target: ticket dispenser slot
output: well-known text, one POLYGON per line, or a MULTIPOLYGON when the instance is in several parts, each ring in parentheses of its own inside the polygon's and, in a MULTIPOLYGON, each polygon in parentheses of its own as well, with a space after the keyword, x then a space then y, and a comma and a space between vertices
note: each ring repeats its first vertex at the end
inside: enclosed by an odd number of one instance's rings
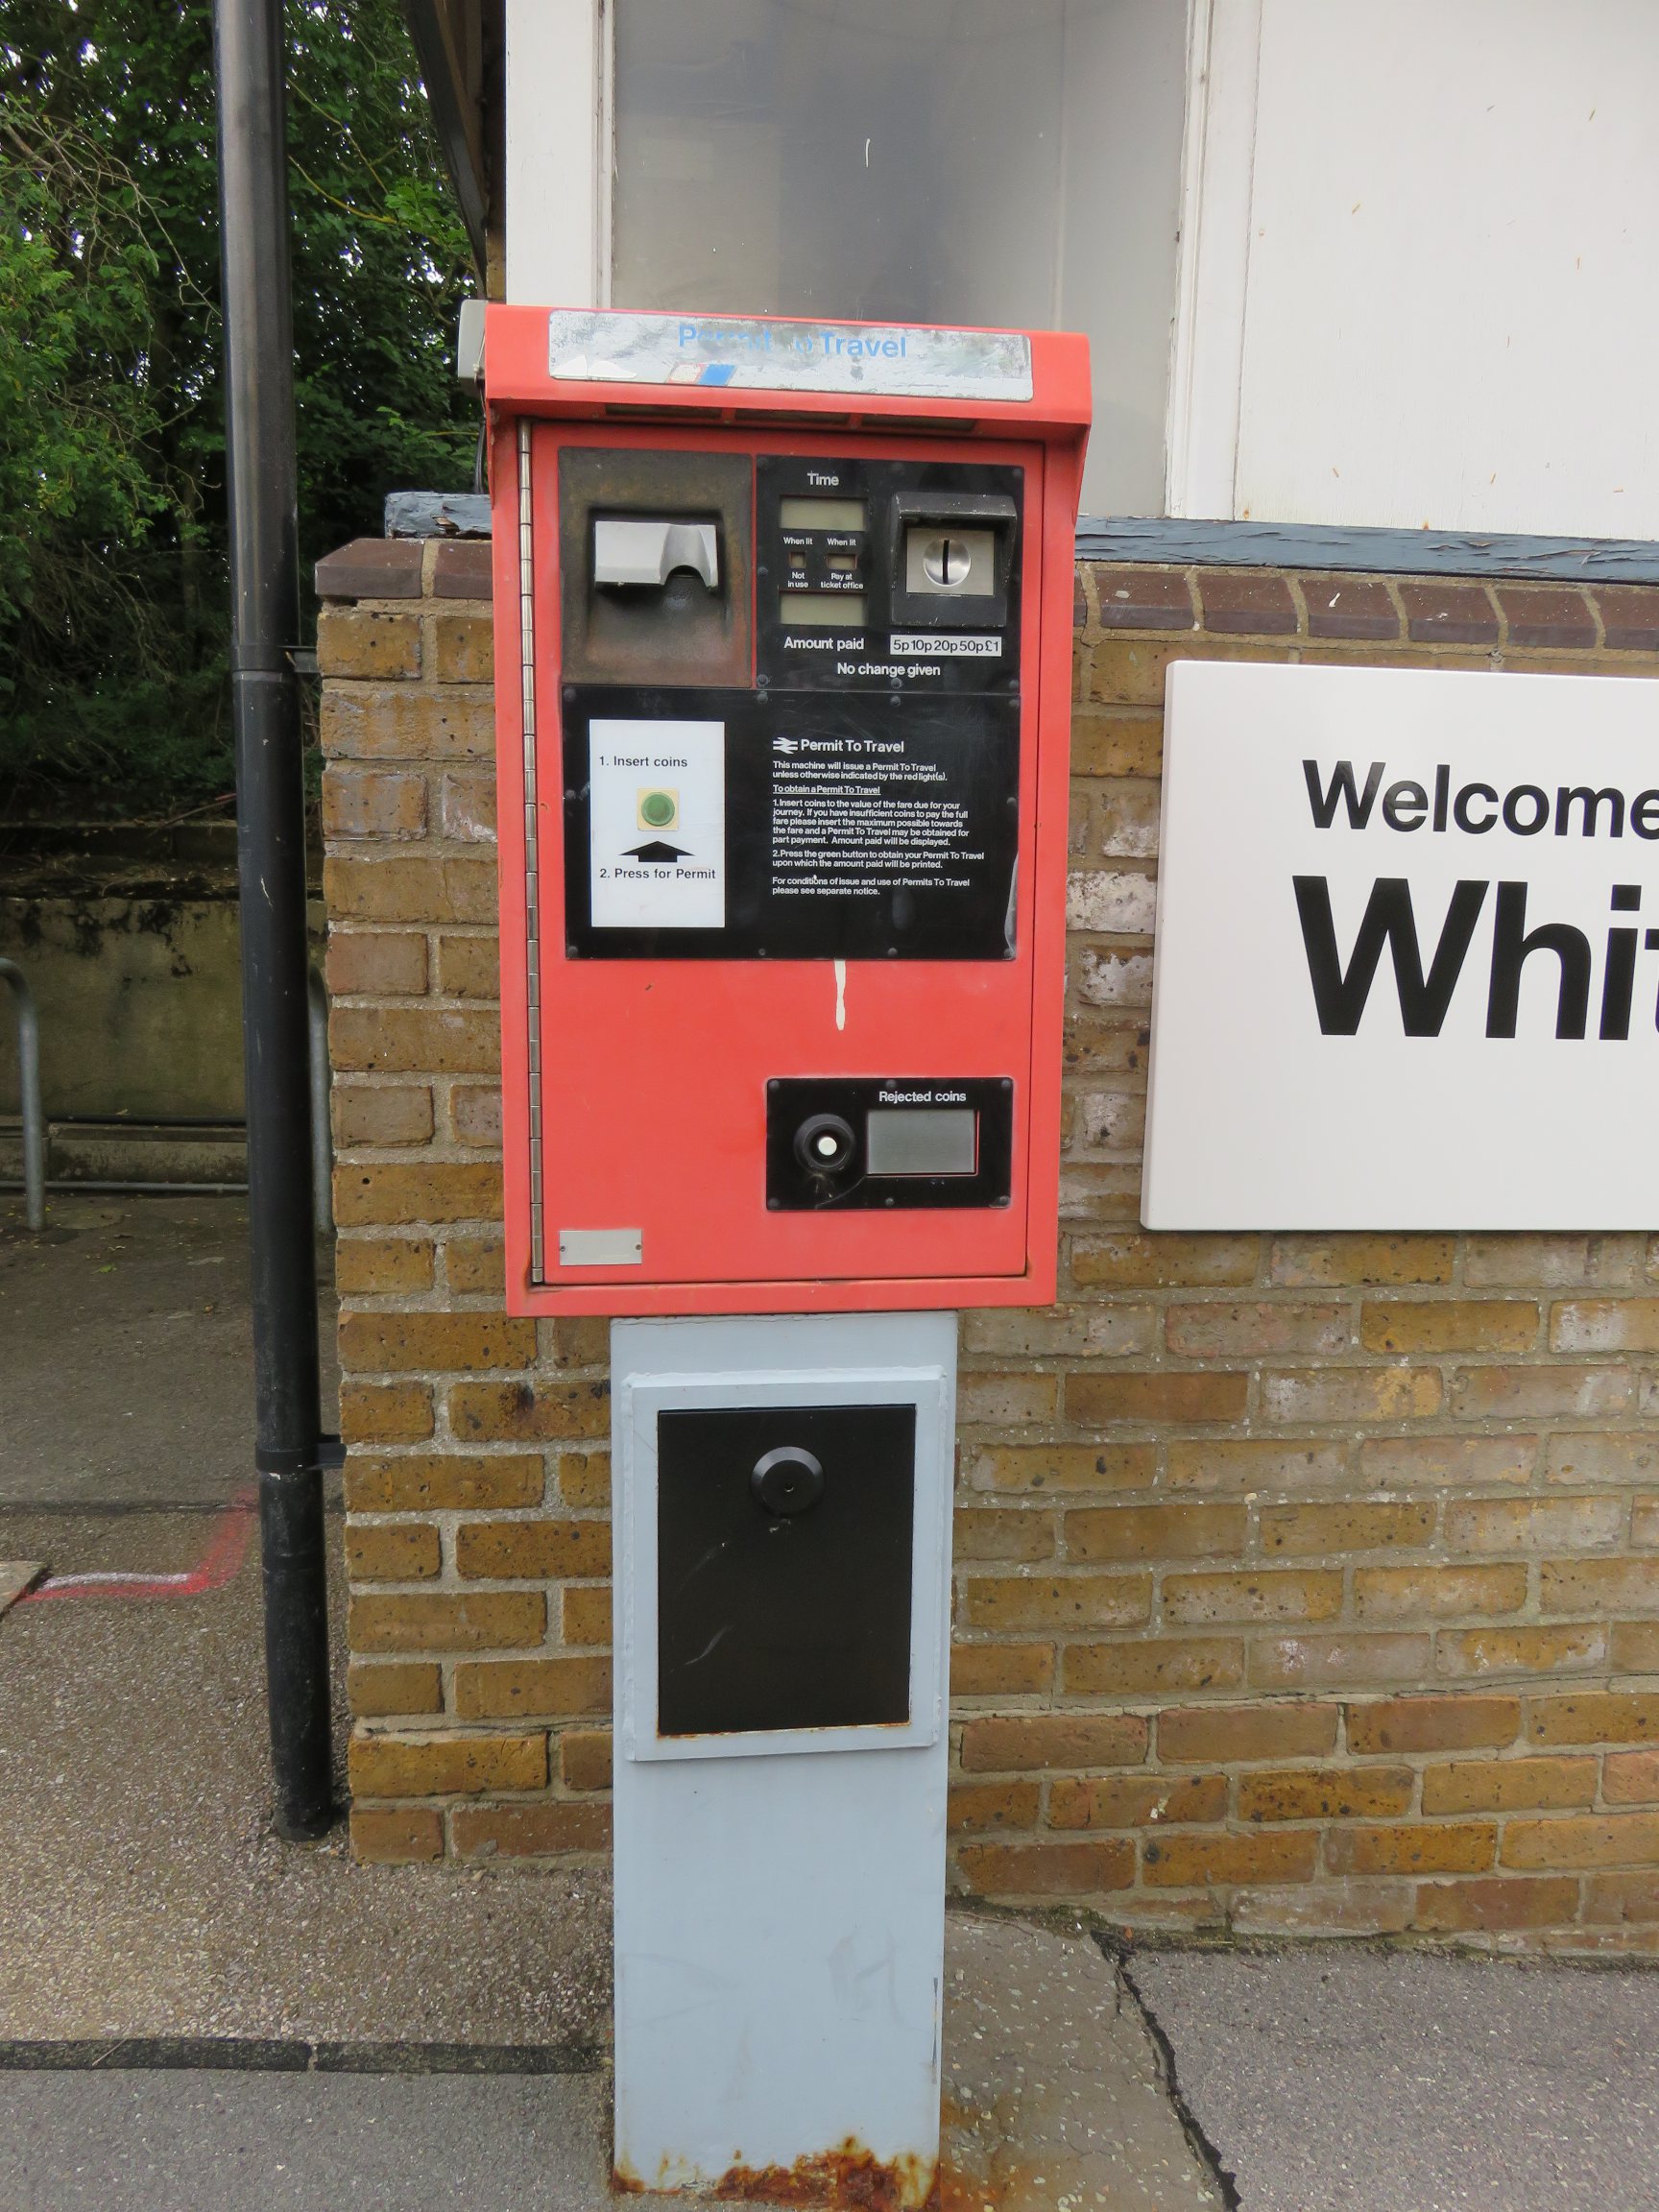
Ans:
POLYGON ((600 517, 594 522, 593 579, 596 586, 661 591, 682 572, 700 581, 707 591, 717 591, 719 579, 718 524, 712 520, 689 521, 664 517, 600 517))
POLYGON ((742 456, 637 449, 566 449, 559 467, 560 565, 564 672, 572 681, 699 686, 748 682, 751 652, 751 469, 742 456))

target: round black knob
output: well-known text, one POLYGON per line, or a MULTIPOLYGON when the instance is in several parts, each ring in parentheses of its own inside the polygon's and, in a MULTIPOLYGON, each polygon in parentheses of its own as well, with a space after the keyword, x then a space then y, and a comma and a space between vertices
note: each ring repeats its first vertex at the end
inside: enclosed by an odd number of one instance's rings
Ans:
POLYGON ((818 1113, 803 1122, 795 1136, 794 1150, 802 1166, 809 1172, 819 1175, 834 1175, 844 1170, 851 1161, 855 1147, 854 1133, 850 1123, 841 1116, 830 1113, 818 1113))
POLYGON ((757 1460, 751 1474, 751 1489, 758 1504, 769 1514, 782 1519, 808 1511, 822 1498, 825 1482, 822 1465, 815 1455, 801 1447, 783 1446, 768 1452, 757 1460))

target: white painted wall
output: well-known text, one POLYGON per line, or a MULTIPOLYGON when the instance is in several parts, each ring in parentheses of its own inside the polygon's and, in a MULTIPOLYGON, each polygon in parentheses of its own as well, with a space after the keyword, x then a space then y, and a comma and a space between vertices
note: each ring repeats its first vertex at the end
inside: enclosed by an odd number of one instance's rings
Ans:
POLYGON ((1184 250, 1170 426, 1169 502, 1177 515, 1659 538, 1653 394, 1659 336, 1651 245, 1659 205, 1659 5, 1639 0, 1195 0, 1183 217, 1184 250))

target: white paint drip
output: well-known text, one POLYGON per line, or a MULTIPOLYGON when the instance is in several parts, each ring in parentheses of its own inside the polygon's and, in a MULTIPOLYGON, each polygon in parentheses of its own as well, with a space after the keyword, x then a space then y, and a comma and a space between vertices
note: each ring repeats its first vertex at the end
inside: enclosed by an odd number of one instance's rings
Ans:
POLYGON ((173 1573, 148 1573, 133 1571, 92 1571, 49 1577, 41 1587, 55 1592, 78 1588, 109 1585, 140 1585, 146 1587, 184 1587, 196 1579, 196 1572, 192 1570, 173 1573))
POLYGON ((834 962, 836 995, 835 1009, 835 1024, 838 1031, 844 1031, 846 1024, 846 982, 847 969, 845 960, 837 958, 834 962))

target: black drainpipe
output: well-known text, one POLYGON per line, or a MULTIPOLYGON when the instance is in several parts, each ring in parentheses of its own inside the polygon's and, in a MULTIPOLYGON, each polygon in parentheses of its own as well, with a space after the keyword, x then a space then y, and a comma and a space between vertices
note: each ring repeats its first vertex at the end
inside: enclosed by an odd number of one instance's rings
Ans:
POLYGON ((281 0, 215 0, 230 568, 233 610, 232 662, 255 1398, 255 1464, 258 1474, 269 1715, 278 1833, 290 1840, 319 1837, 333 1820, 316 1266, 313 1238, 308 1063, 305 835, 300 703, 291 655, 298 641, 297 472, 294 414, 281 0))

